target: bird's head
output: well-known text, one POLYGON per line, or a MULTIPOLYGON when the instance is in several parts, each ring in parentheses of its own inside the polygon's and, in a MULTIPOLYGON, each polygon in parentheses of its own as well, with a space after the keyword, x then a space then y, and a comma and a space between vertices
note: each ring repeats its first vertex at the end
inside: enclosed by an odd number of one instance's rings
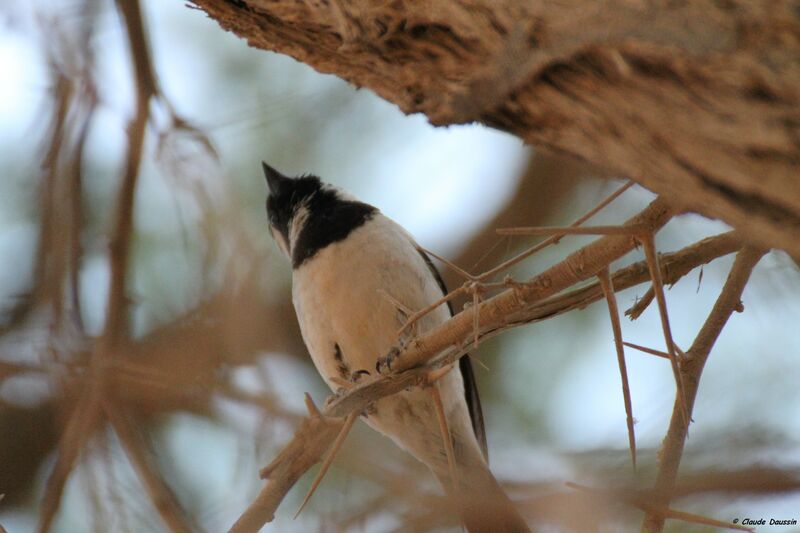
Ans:
POLYGON ((271 233, 281 250, 291 261, 295 269, 311 258, 319 251, 346 238, 350 233, 372 218, 379 211, 372 206, 358 201, 347 193, 322 182, 317 176, 307 175, 293 178, 287 177, 265 163, 262 164, 268 187, 268 195, 266 206, 271 233))
POLYGON ((325 188, 317 176, 305 176, 294 178, 285 176, 267 164, 262 161, 262 165, 268 188, 268 195, 266 203, 270 232, 281 250, 288 258, 292 259, 292 247, 309 214, 309 204, 312 198, 325 188))

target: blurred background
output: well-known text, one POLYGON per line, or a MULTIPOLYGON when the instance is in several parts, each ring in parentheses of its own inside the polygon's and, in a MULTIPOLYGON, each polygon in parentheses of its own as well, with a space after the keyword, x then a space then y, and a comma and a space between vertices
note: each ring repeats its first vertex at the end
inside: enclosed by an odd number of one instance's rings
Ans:
MULTIPOLYGON (((287 174, 313 173, 376 206, 409 230, 422 245, 477 275, 533 243, 535 238, 497 237, 494 229, 518 225, 567 225, 624 183, 583 163, 531 150, 514 137, 479 126, 432 128, 422 116, 404 116, 395 106, 284 56, 253 49, 195 9, 178 1, 142 0, 144 31, 161 93, 151 100, 135 193, 127 290, 131 337, 121 348, 114 390, 140 428, 159 472, 198 531, 226 531, 262 487, 257 470, 271 461, 304 415, 303 392, 321 404, 329 393, 305 353, 290 300, 290 269, 267 232, 261 159, 287 174)), ((102 0, 6 0, 0 7, 0 495, 0 522, 10 533, 35 531, 58 443, 84 385, 85 369, 104 326, 110 282, 109 242, 127 156, 137 88, 124 21, 115 3, 102 0)), ((603 303, 512 331, 485 343, 476 354, 486 366, 476 365, 494 470, 547 532, 595 525, 600 531, 637 530, 642 513, 620 505, 581 502, 565 481, 595 486, 647 486, 653 481, 657 451, 672 412, 675 385, 668 362, 629 350, 627 357, 639 449, 639 469, 631 470, 620 381, 607 309, 603 303), (577 517, 575 509, 591 509, 593 514, 577 517)), ((772 251, 757 267, 743 297, 745 312, 732 317, 710 357, 702 381, 681 471, 691 479, 721 479, 725 473, 784 471, 796 477, 800 463, 800 271, 786 255, 772 251)), ((293 490, 266 531, 399 531, 439 526, 423 504, 438 492, 431 475, 359 421, 310 506, 295 520, 291 519, 314 476, 308 474, 293 490)), ((90 436, 66 485, 52 531, 165 531, 117 434, 102 423, 90 436)), ((677 500, 674 507, 724 520, 765 517, 800 519, 798 485, 765 483, 748 491, 703 490, 677 500)), ((688 275, 667 292, 675 341, 686 350, 715 301, 733 259, 730 255, 688 275)), ((667 253, 728 229, 723 224, 687 214, 674 220, 657 236, 658 249, 667 253)), ((514 279, 527 279, 591 239, 574 236, 511 269, 514 279)), ((664 349, 656 308, 649 308, 636 322, 623 319, 623 334, 629 342, 664 349)), ((636 186, 592 220, 597 224, 617 224, 649 204, 654 195, 636 186)), ((619 293, 620 308, 627 309, 648 287, 644 285, 619 293)), ((667 531, 711 531, 708 527, 668 523, 667 531)), ((463 280, 440 264, 452 289, 463 280)), ((638 250, 622 260, 620 265, 643 259, 638 250)))

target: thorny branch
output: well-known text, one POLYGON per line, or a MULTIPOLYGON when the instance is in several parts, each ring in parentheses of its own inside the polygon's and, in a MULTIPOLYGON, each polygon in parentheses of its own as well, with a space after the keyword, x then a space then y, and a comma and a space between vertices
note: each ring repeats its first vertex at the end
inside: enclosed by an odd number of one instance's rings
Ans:
POLYGON ((619 313, 613 282, 608 267, 598 274, 598 280, 603 291, 608 306, 617 355, 622 385, 628 432, 632 464, 634 469, 636 468, 636 445, 631 396, 624 351, 619 313))
MULTIPOLYGON (((601 270, 636 247, 636 239, 629 235, 613 235, 601 238, 577 250, 562 261, 546 270, 525 283, 513 283, 510 288, 476 306, 470 307, 467 311, 457 314, 454 318, 413 341, 393 360, 387 361, 387 365, 397 372, 421 365, 432 356, 453 346, 458 346, 474 331, 474 314, 478 314, 478 327, 482 333, 503 326, 509 316, 521 311, 533 303, 554 295, 571 286, 594 276, 601 270)), ((666 224, 673 215, 673 211, 660 199, 656 199, 640 213, 627 221, 624 225, 646 228, 650 231, 656 231, 666 224)))
MULTIPOLYGON (((250 531, 269 520, 288 490, 307 469, 321 458, 335 435, 344 436, 343 424, 351 423, 361 410, 377 399, 408 387, 429 384, 432 375, 461 357, 471 341, 483 341, 508 329, 580 308, 605 297, 611 302, 614 292, 648 281, 654 261, 638 263, 607 276, 609 263, 635 246, 631 234, 656 232, 674 214, 662 202, 623 227, 551 228, 544 231, 558 234, 479 276, 466 275, 473 285, 455 290, 473 294, 474 306, 448 325, 413 342, 395 359, 392 372, 373 377, 333 399, 322 413, 310 408, 311 418, 303 421, 293 440, 264 472, 270 481, 257 500, 233 528, 237 531, 250 531), (569 233, 602 233, 613 237, 599 240, 596 248, 587 247, 525 284, 512 281, 490 284, 481 282, 569 233), (505 292, 481 304, 477 299, 480 291, 499 289, 505 292), (603 280, 562 294, 566 289, 595 276, 603 280)), ((133 223, 134 192, 149 119, 149 105, 159 92, 150 60, 138 1, 118 0, 118 9, 125 19, 136 81, 136 106, 128 127, 128 146, 110 241, 111 289, 109 293, 107 322, 103 336, 92 353, 93 371, 66 424, 53 470, 46 486, 39 527, 42 532, 48 530, 56 514, 65 482, 99 425, 107 420, 116 432, 153 503, 170 529, 177 531, 190 530, 189 523, 150 461, 144 440, 129 418, 131 412, 108 395, 107 371, 125 366, 121 361, 100 360, 115 358, 117 345, 127 337, 128 303, 125 290, 133 223)), ((647 513, 645 524, 681 517, 681 513, 668 508, 670 497, 679 493, 675 480, 686 433, 674 412, 655 490, 649 495, 659 501, 659 505, 646 501, 640 505, 647 513)), ((698 265, 740 248, 740 235, 731 231, 657 259, 664 283, 672 284, 698 265)), ((715 338, 739 300, 724 299, 728 285, 689 353, 680 360, 682 374, 696 368, 698 378, 715 338)), ((80 218, 81 147, 89 126, 93 102, 79 127, 77 150, 66 158, 54 151, 45 158, 46 186, 54 183, 60 160, 69 160, 72 217, 80 218)), ((69 225, 74 250, 67 267, 62 256, 41 287, 48 296, 62 292, 49 282, 61 280, 59 269, 70 271, 73 304, 77 306, 77 282, 80 227, 74 219, 69 225)), ((62 137, 70 92, 74 88, 60 78, 55 101, 64 108, 55 111, 54 140, 62 137)), ((40 246, 44 249, 60 236, 44 234, 58 224, 43 220, 40 246)), ((634 317, 643 311, 656 295, 651 289, 628 313, 634 317)), ((57 202, 58 188, 48 187, 42 197, 51 204, 57 202)), ((742 274, 741 260, 750 251, 753 268, 761 253, 746 249, 736 261, 742 274)), ((1 365, 0 376, 20 371, 19 365, 1 365)), ((631 445, 634 454, 631 408, 627 408, 631 445)), ((260 398, 237 394, 238 401, 259 402, 260 398)), ((739 296, 750 270, 740 277, 739 296)), ((611 201, 629 187, 630 183, 609 197, 611 201)), ((698 387, 695 379, 691 403, 698 387)), ((188 127, 176 118, 177 127, 188 127)), ((594 214, 589 212, 576 226, 594 214)), ((668 347, 679 350, 668 340, 668 347)), ((615 342, 622 336, 615 332, 615 342)))
MULTIPOLYGON (((551 232, 550 236, 546 239, 479 275, 473 275, 434 253, 426 250, 426 252, 442 261, 466 279, 467 281, 458 288, 450 292, 428 306, 420 310, 408 315, 408 319, 398 333, 400 335, 421 318, 440 306, 452 300, 461 294, 472 290, 476 296, 476 283, 484 281, 508 269, 547 247, 558 243, 567 233, 551 232)), ((611 203, 634 185, 634 182, 628 182, 599 203, 593 208, 573 222, 568 228, 572 229, 578 227, 611 203)))
MULTIPOLYGON (((319 418, 320 414, 312 414, 311 420, 304 420, 292 439, 269 467, 262 471, 262 477, 268 478, 268 483, 230 532, 257 531, 265 522, 271 521, 275 511, 285 495, 306 470, 319 461, 339 431, 347 414, 365 409, 373 401, 409 387, 423 384, 430 370, 426 366, 391 375, 366 380, 340 397, 333 397, 325 411, 325 425, 319 418), (317 449, 316 457, 311 457, 317 449)), ((667 281, 674 284, 678 279, 677 272, 685 274, 699 266, 736 251, 742 245, 736 233, 732 231, 704 239, 677 252, 661 256, 661 265, 667 281)), ((532 304, 526 310, 511 317, 507 327, 512 327, 550 318, 577 309, 582 309, 604 297, 600 284, 596 283, 532 304)), ((650 280, 646 262, 642 261, 619 270, 612 277, 615 291, 621 291, 650 280)), ((445 360, 454 359, 455 352, 450 352, 445 360)), ((441 363, 431 366, 445 366, 441 363)))
MULTIPOLYGON (((409 387, 424 385, 433 370, 450 365, 466 352, 473 338, 473 313, 477 314, 481 342, 509 328, 556 315, 567 310, 583 307, 604 296, 599 282, 556 297, 558 292, 599 273, 612 262, 635 247, 636 241, 631 235, 611 235, 599 239, 573 253, 566 259, 525 283, 510 282, 507 290, 457 315, 444 324, 413 340, 383 367, 385 372, 364 379, 361 383, 331 398, 321 416, 315 413, 301 425, 292 439, 266 471, 269 480, 257 498, 243 514, 230 531, 236 533, 255 531, 272 518, 276 509, 288 491, 304 472, 320 459, 350 413, 363 411, 374 401, 409 387)), ((739 242, 734 231, 704 240, 673 254, 666 254, 661 258, 660 266, 664 271, 687 272, 694 267, 736 250, 739 242)), ((656 200, 643 211, 625 224, 638 228, 646 227, 655 232, 668 221, 672 213, 660 200, 656 200)), ((648 262, 641 262, 622 269, 611 277, 614 289, 618 291, 649 280, 648 262)))
MULTIPOLYGON (((734 311, 741 310, 741 296, 753 269, 765 253, 765 250, 745 247, 738 254, 718 299, 691 347, 687 352, 687 357, 680 370, 686 385, 686 408, 690 417, 694 404, 702 372, 711 350, 722 330, 734 311)), ((671 498, 670 494, 675 484, 688 430, 688 422, 682 411, 683 403, 677 398, 667 434, 660 455, 660 462, 655 485, 657 499, 663 506, 667 506, 671 498)), ((665 516, 658 512, 648 511, 642 526, 642 533, 659 533, 663 529, 665 516)))

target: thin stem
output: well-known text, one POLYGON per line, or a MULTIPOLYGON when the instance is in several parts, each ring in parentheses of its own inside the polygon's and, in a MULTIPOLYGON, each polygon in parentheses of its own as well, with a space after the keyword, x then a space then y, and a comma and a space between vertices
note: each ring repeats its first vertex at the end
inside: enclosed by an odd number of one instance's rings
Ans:
POLYGON ((438 385, 434 383, 429 389, 431 395, 434 403, 438 421, 443 445, 447 458, 453 494, 458 499, 459 485, 459 479, 452 439, 450 433, 438 385))
POLYGON ((161 477, 148 452, 146 444, 139 430, 130 418, 130 414, 122 411, 120 406, 106 399, 103 403, 103 410, 115 431, 130 462, 137 474, 159 516, 170 531, 178 533, 189 533, 193 530, 188 519, 183 512, 174 494, 161 477))
POLYGON ((622 385, 630 452, 634 471, 636 468, 636 444, 634 426, 634 420, 632 410, 632 404, 624 351, 619 313, 612 280, 608 267, 598 274, 598 279, 603 290, 608 306, 611 322, 622 385))
POLYGON ((649 348, 643 346, 628 342, 623 342, 624 345, 632 348, 641 352, 657 356, 669 360, 670 356, 665 352, 649 348))
POLYGON ((342 445, 346 437, 349 433, 358 415, 358 412, 352 412, 347 417, 333 444, 329 453, 319 470, 309 490, 300 506, 294 516, 295 520, 297 518, 310 500, 327 472, 332 464, 334 459, 342 445))
POLYGON ((496 230, 499 235, 523 235, 527 236, 544 235, 557 235, 561 236, 568 235, 637 235, 642 232, 643 228, 634 226, 622 226, 614 225, 612 226, 594 226, 584 227, 562 226, 549 226, 505 228, 496 230))
POLYGON ((676 383, 677 395, 682 405, 682 411, 687 427, 690 421, 686 400, 685 388, 673 340, 664 291, 660 267, 652 233, 645 233, 641 238, 648 266, 652 280, 652 286, 657 303, 667 350, 676 383))
MULTIPOLYGON (((476 280, 481 281, 507 269, 548 246, 559 242, 564 235, 553 235, 538 244, 522 252, 516 256, 485 272, 478 276, 476 280)), ((574 221, 569 227, 575 227, 579 226, 591 218, 621 195, 636 183, 632 181, 630 181, 603 200, 592 209, 574 221)))
MULTIPOLYGON (((685 405, 690 415, 692 411, 703 369, 713 346, 733 312, 740 309, 740 299, 754 267, 764 255, 765 250, 745 247, 738 254, 718 299, 688 352, 686 360, 681 370, 687 384, 685 405)), ((659 455, 660 460, 655 484, 656 504, 666 508, 669 504, 672 491, 675 485, 688 431, 688 422, 682 411, 683 403, 680 398, 676 398, 668 431, 659 455)), ((642 533, 660 533, 663 529, 665 517, 658 513, 647 512, 641 528, 642 533)))

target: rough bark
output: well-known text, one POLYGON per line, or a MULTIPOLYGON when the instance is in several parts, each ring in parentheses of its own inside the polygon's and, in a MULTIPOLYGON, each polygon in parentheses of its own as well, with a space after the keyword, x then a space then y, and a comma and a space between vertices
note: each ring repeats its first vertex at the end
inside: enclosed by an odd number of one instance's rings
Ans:
POLYGON ((737 0, 633 1, 629 0, 544 2, 520 2, 512 0, 448 0, 411 2, 368 0, 193 0, 224 28, 246 38, 250 45, 287 54, 323 72, 336 74, 357 86, 370 88, 408 113, 422 112, 437 126, 478 121, 518 135, 528 143, 572 154, 626 175, 659 194, 678 207, 722 219, 742 231, 745 238, 762 245, 781 247, 800 258, 800 4, 795 0, 752 2, 737 0))

